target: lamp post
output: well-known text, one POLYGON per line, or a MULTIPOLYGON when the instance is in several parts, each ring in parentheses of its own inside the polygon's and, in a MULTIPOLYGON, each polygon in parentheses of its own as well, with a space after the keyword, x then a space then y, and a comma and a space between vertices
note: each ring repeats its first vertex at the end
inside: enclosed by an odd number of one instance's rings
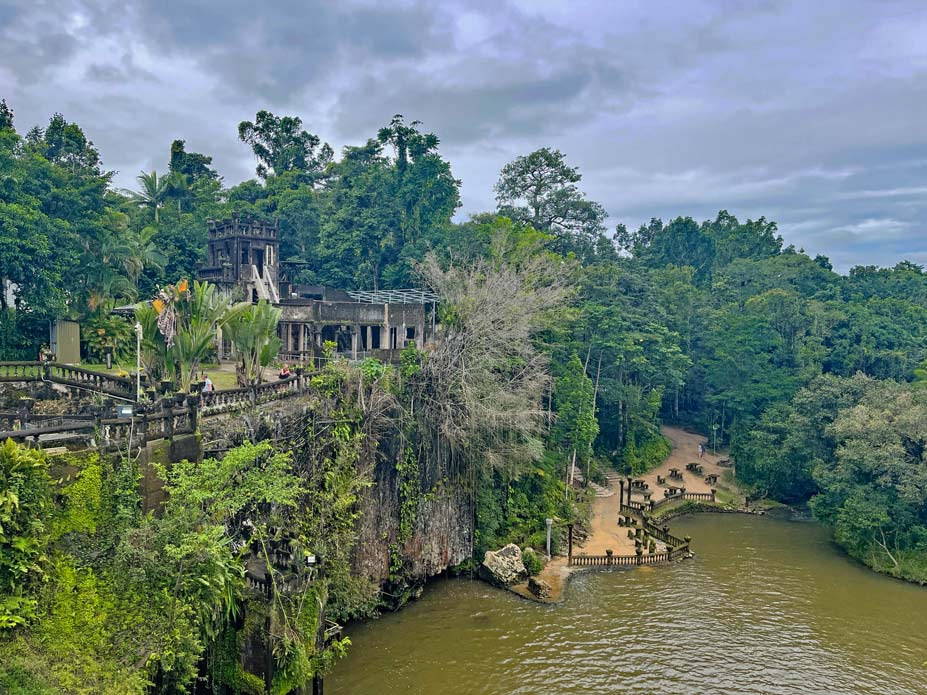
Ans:
POLYGON ((713 454, 717 455, 717 432, 720 426, 716 423, 712 425, 713 435, 713 454))
POLYGON ((553 520, 552 518, 545 518, 546 528, 546 542, 547 558, 549 562, 551 558, 551 535, 553 520))
POLYGON ((137 340, 136 381, 136 402, 140 402, 141 392, 141 376, 140 372, 141 358, 141 347, 143 332, 143 328, 140 322, 136 321, 135 326, 134 325, 137 340))

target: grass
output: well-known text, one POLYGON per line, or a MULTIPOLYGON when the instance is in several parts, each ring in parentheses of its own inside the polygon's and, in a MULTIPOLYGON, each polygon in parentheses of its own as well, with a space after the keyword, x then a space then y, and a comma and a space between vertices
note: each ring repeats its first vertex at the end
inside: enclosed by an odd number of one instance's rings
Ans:
MULTIPOLYGON (((213 383, 215 390, 238 388, 237 379, 234 369, 222 368, 218 365, 213 363, 201 365, 201 371, 205 371, 213 383)), ((114 364, 111 369, 107 369, 106 364, 81 363, 81 367, 88 370, 114 375, 119 375, 120 373, 129 374, 135 371, 135 364, 114 364)))

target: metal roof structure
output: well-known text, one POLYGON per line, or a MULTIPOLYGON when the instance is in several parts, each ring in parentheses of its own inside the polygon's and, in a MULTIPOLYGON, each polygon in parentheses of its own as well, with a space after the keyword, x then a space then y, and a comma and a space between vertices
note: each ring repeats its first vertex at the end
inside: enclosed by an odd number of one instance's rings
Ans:
POLYGON ((396 304, 421 304, 438 303, 441 299, 430 290, 422 289, 396 289, 394 290, 356 291, 347 291, 351 298, 359 302, 385 304, 389 303, 396 304))

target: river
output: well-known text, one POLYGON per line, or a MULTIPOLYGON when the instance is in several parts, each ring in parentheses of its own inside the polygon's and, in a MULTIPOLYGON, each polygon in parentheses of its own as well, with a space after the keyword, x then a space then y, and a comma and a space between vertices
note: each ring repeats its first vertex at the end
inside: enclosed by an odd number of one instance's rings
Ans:
POLYGON ((668 566, 581 574, 573 578, 563 604, 542 606, 471 580, 440 580, 428 585, 423 598, 401 611, 348 630, 354 646, 326 681, 326 695, 432 694, 463 695, 565 695, 597 693, 630 693, 650 695, 740 694, 789 695, 825 694, 926 695, 927 683, 927 589, 879 576, 849 560, 832 545, 826 531, 814 523, 741 515, 703 514, 672 521, 674 535, 691 534, 696 558, 668 566))

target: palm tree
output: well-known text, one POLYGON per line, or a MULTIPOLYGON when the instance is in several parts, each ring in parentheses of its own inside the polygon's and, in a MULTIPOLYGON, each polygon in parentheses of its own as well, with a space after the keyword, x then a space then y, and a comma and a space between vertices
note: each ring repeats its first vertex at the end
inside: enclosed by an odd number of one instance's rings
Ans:
POLYGON ((193 194, 190 177, 184 174, 178 172, 174 172, 162 178, 165 186, 165 199, 171 199, 176 200, 178 213, 182 211, 183 202, 184 203, 192 198, 193 194))
POLYGON ((131 236, 126 243, 126 252, 123 257, 123 266, 130 280, 137 287, 140 276, 144 269, 152 267, 162 270, 167 261, 166 255, 159 249, 154 240, 158 231, 156 227, 146 226, 136 234, 131 236))
POLYGON ((139 205, 153 210, 155 224, 159 223, 159 210, 162 206, 168 194, 170 177, 159 177, 156 171, 152 170, 150 174, 141 172, 137 179, 141 187, 140 192, 130 192, 131 197, 139 205))
POLYGON ((269 365, 279 352, 282 342, 276 333, 281 311, 264 300, 260 300, 257 304, 243 304, 229 311, 223 325, 223 330, 234 346, 239 357, 236 369, 239 386, 245 386, 261 383, 263 378, 263 368, 269 365))
POLYGON ((143 356, 148 372, 173 381, 182 390, 186 391, 195 380, 200 366, 215 345, 217 330, 227 321, 243 312, 250 305, 245 303, 230 306, 227 299, 216 286, 206 282, 194 282, 191 286, 184 280, 176 285, 166 287, 159 291, 159 297, 150 305, 146 304, 136 309, 136 318, 143 326, 143 356), (170 340, 162 333, 159 321, 164 316, 163 312, 172 312, 170 340))
POLYGON ((177 376, 181 389, 186 391, 194 381, 200 364, 215 346, 217 328, 223 325, 230 312, 242 311, 237 304, 231 308, 227 299, 215 285, 205 282, 194 282, 190 292, 180 292, 176 337, 171 351, 179 369, 177 376))

